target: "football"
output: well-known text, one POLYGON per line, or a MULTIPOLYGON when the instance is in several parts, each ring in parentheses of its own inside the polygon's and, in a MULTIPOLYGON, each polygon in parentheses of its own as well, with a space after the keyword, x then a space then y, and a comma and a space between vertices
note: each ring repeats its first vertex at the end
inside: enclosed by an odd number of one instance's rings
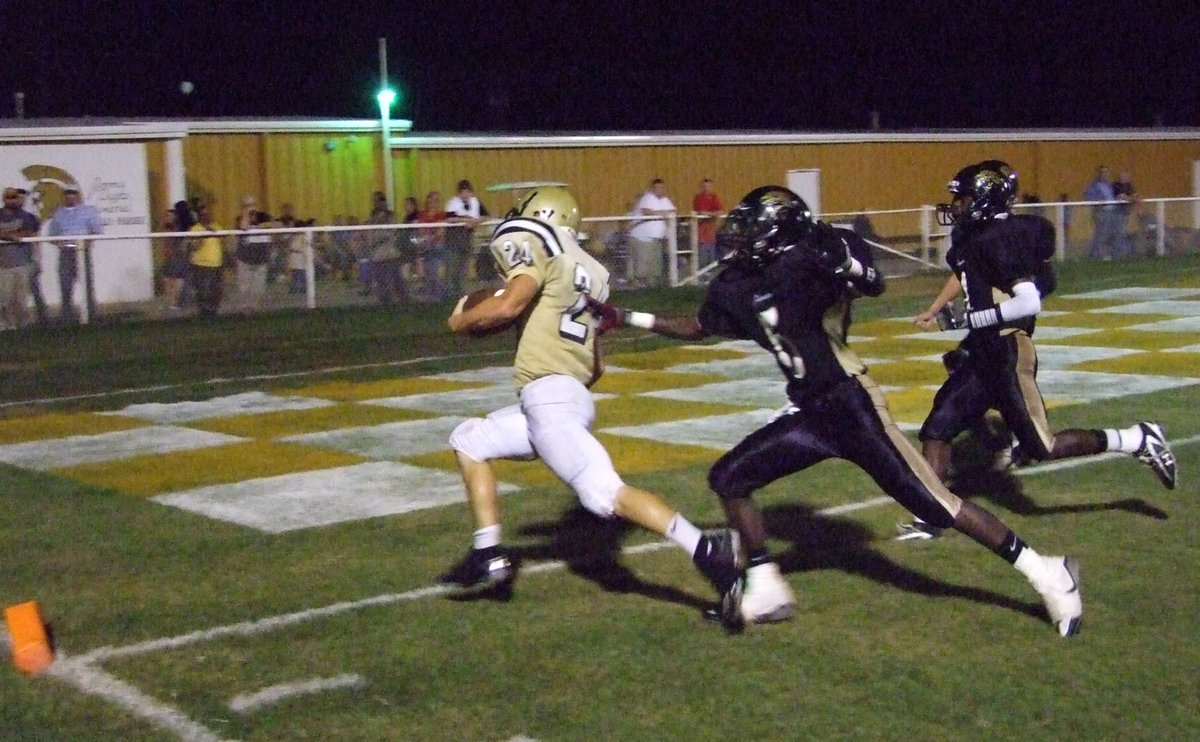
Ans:
MULTIPOLYGON (((489 297, 503 295, 504 289, 485 288, 471 292, 460 299, 460 311, 466 311, 476 306, 489 297)), ((485 337, 506 331, 514 324, 510 322, 481 330, 471 330, 468 334, 473 337, 485 337)))

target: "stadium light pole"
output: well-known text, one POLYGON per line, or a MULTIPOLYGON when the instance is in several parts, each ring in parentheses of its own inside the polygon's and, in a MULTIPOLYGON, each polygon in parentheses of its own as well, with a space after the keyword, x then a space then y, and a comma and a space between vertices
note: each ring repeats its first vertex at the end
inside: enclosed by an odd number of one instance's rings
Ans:
POLYGON ((396 98, 395 92, 388 87, 386 51, 386 38, 378 38, 379 48, 381 88, 377 96, 380 109, 384 177, 385 181, 385 198, 389 209, 393 209, 394 178, 390 144, 390 109, 396 98))

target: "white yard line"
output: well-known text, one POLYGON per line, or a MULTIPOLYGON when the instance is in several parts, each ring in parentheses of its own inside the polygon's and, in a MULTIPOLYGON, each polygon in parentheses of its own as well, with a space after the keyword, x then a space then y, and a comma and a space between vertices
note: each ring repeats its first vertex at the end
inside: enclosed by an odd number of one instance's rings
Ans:
POLYGON ((102 698, 157 728, 169 732, 184 742, 231 742, 201 724, 190 719, 181 711, 148 695, 131 685, 118 679, 85 659, 60 656, 47 670, 47 674, 72 686, 84 693, 102 698))
POLYGON ((305 681, 274 685, 250 694, 240 694, 232 699, 229 704, 230 709, 238 713, 247 713, 298 696, 319 693, 331 690, 362 687, 367 683, 360 675, 349 673, 329 678, 316 678, 305 681))

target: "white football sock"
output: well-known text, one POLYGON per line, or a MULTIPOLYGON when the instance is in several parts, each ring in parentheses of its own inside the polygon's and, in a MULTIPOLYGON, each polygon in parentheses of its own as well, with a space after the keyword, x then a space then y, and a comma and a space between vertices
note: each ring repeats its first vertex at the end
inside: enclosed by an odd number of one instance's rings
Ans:
POLYGON ((1026 545, 1019 554, 1013 566, 1026 577, 1037 587, 1048 579, 1048 572, 1045 561, 1036 551, 1026 545))
POLYGON ((1144 441, 1144 433, 1138 424, 1124 429, 1103 429, 1106 436, 1106 450, 1128 453, 1134 453, 1141 447, 1144 441))
POLYGON ((500 545, 501 533, 501 524, 485 527, 474 532, 474 549, 481 549, 500 545))
POLYGON ((676 513, 668 525, 665 535, 671 540, 682 547, 690 555, 694 555, 702 535, 701 531, 680 514, 676 513))

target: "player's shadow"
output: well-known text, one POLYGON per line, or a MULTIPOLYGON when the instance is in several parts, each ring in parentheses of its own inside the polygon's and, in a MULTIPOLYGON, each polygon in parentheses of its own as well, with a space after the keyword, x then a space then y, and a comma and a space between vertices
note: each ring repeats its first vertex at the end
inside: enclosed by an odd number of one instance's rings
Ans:
POLYGON ((1060 514, 1100 512, 1119 510, 1155 519, 1165 520, 1169 517, 1166 512, 1138 498, 1124 498, 1106 502, 1047 505, 1038 504, 1024 492, 1020 481, 1012 469, 994 470, 991 465, 995 454, 972 441, 972 436, 966 436, 965 441, 956 445, 952 452, 954 468, 956 472, 951 489, 959 496, 965 498, 982 497, 997 506, 1023 516, 1040 516, 1060 514))
MULTIPOLYGON (((896 563, 870 546, 875 537, 870 530, 850 520, 818 515, 811 509, 799 504, 783 504, 764 509, 763 514, 768 534, 772 537, 790 542, 791 547, 775 556, 780 568, 784 573, 834 569, 863 576, 876 582, 909 592, 932 597, 946 597, 963 599, 1005 608, 1039 618, 1046 618, 1041 602, 1026 602, 988 589, 952 584, 896 563)), ((981 547, 977 556, 981 559, 997 558, 981 547)))
POLYGON ((1059 514, 1099 512, 1119 510, 1155 519, 1164 520, 1170 518, 1166 512, 1139 498, 1125 498, 1103 502, 1045 505, 1039 504, 1024 493, 1019 478, 1009 472, 977 471, 957 476, 952 490, 962 498, 982 497, 995 505, 1022 516, 1039 516, 1059 514))
MULTIPOLYGON (((716 598, 715 593, 707 598, 691 594, 672 586, 649 582, 636 575, 621 562, 621 552, 628 532, 639 528, 619 518, 602 519, 579 505, 567 510, 558 522, 539 522, 526 525, 519 530, 520 535, 546 538, 543 544, 519 546, 512 549, 518 560, 562 561, 570 572, 595 583, 610 592, 642 595, 654 599, 700 609, 708 608, 716 598)), ((682 562, 690 567, 690 558, 675 547, 659 547, 675 549, 682 562)))

